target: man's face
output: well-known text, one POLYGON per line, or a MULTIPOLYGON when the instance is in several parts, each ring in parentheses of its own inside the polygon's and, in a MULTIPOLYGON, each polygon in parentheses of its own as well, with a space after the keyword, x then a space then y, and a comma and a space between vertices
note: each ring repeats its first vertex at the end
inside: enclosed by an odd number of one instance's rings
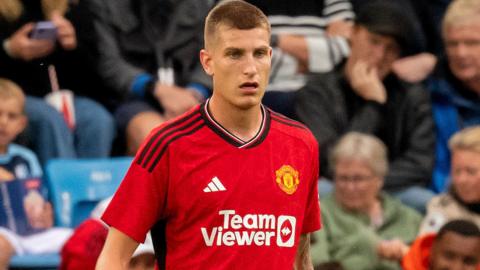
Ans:
POLYGON ((240 109, 248 109, 260 103, 268 83, 271 64, 271 49, 269 45, 269 32, 264 28, 257 28, 246 30, 242 30, 220 25, 208 44, 206 49, 201 51, 201 58, 202 64, 206 72, 213 77, 213 81, 214 89, 212 98, 212 102, 223 102, 240 109))
POLYGON ((362 26, 356 25, 351 38, 351 54, 348 61, 365 61, 370 68, 376 68, 379 74, 379 78, 383 80, 391 71, 393 62, 400 57, 400 47, 393 37, 378 34, 368 31, 368 29, 362 26))
POLYGON ((430 270, 476 270, 480 261, 480 237, 469 237, 458 234, 454 232, 446 232, 440 239, 436 239, 432 248, 430 259, 430 270))
POLYGON ((6 148, 24 128, 26 124, 26 118, 22 111, 23 104, 19 103, 21 102, 15 98, 8 98, 6 99, 0 99, 0 151, 3 152, 7 149, 6 148))
POLYGON ((475 19, 471 21, 457 25, 453 25, 446 27, 443 34, 449 66, 455 77, 464 82, 467 83, 480 80, 480 19, 475 19))
POLYGON ((469 203, 480 203, 480 153, 472 151, 458 149, 453 151, 452 155, 451 168, 452 179, 454 189, 457 194, 464 202, 469 203))

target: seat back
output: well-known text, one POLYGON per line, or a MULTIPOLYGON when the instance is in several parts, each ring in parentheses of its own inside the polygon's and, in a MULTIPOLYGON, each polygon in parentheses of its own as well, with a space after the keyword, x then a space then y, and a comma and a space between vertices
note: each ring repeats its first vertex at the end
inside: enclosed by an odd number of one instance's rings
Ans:
POLYGON ((129 166, 132 161, 132 157, 116 157, 112 158, 92 159, 54 159, 48 162, 45 168, 45 177, 49 191, 54 210, 56 226, 69 227, 73 228, 77 226, 84 220, 90 216, 90 213, 98 202, 110 196, 115 192, 122 180, 129 166))

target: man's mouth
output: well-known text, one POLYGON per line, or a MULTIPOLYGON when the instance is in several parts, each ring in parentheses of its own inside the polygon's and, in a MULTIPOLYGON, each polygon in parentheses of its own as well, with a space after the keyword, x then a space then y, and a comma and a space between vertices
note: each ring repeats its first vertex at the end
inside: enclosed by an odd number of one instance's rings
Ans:
POLYGON ((252 90, 258 88, 258 86, 259 86, 257 82, 247 82, 242 84, 241 83, 240 88, 248 90, 252 90))

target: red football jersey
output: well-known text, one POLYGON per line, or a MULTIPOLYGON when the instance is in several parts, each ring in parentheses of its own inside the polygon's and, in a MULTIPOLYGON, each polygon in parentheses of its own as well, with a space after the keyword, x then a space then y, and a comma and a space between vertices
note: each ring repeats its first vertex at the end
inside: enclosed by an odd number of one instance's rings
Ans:
POLYGON ((139 242, 143 242, 147 232, 150 228, 160 269, 292 269, 300 235, 318 230, 320 226, 320 213, 317 188, 318 170, 318 145, 310 131, 303 125, 262 107, 263 119, 261 128, 256 136, 249 141, 243 141, 227 131, 208 114, 208 101, 184 115, 153 130, 139 151, 122 183, 102 218, 107 223, 139 242))

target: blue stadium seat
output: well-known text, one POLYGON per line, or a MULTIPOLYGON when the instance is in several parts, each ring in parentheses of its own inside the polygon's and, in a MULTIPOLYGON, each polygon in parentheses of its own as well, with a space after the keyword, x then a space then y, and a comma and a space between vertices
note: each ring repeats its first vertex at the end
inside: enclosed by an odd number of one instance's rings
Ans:
POLYGON ((132 160, 130 157, 117 157, 106 159, 58 159, 50 161, 46 166, 45 174, 55 215, 55 222, 56 226, 75 228, 77 226, 88 217, 96 204, 103 199, 113 195, 124 176, 132 160))
MULTIPOLYGON (((53 205, 56 226, 74 228, 79 225, 82 221, 89 217, 90 213, 98 202, 112 195, 119 185, 132 161, 132 157, 115 157, 106 159, 55 159, 48 162, 46 166, 44 178, 48 187, 50 199, 53 205)), ((60 262, 60 258, 58 254, 14 256, 10 264, 10 268, 31 269, 56 269, 60 262)))
POLYGON ((10 268, 19 269, 35 269, 50 270, 57 269, 60 263, 60 254, 43 254, 41 255, 29 255, 15 256, 11 258, 10 264, 10 268))

